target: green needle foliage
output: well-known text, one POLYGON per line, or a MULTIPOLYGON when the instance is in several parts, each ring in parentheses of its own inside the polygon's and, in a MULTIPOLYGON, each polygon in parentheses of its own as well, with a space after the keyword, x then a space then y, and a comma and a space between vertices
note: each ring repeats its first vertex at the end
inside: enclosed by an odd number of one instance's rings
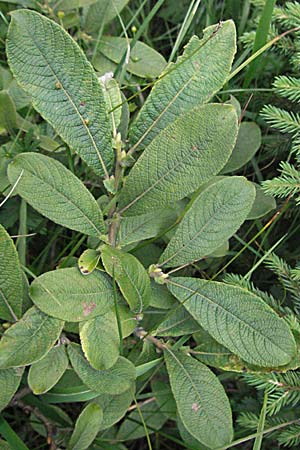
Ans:
MULTIPOLYGON (((188 449, 226 449, 255 438, 254 449, 264 449, 264 435, 271 428, 279 446, 297 446, 300 442, 300 424, 290 411, 300 403, 299 349, 300 343, 300 272, 298 264, 290 264, 272 252, 276 245, 268 240, 267 228, 272 226, 277 216, 267 216, 276 206, 274 197, 294 196, 299 204, 300 114, 273 105, 264 107, 261 117, 280 132, 291 135, 296 161, 283 162, 280 176, 259 184, 262 180, 259 151, 264 140, 255 114, 244 110, 236 98, 227 96, 228 85, 248 62, 239 42, 247 43, 246 34, 238 41, 232 2, 212 2, 215 9, 206 2, 184 2, 181 25, 170 28, 175 12, 173 2, 66 0, 44 4, 30 0, 17 2, 22 8, 12 9, 17 0, 6 0, 4 22, 6 27, 4 63, 0 68, 0 188, 4 198, 0 203, 0 408, 5 418, 0 424, 4 448, 40 448, 46 441, 51 449, 81 450, 188 449), (170 63, 162 43, 156 52, 150 38, 150 23, 157 12, 166 32, 155 38, 157 43, 167 38, 172 47, 170 63), (263 262, 265 271, 277 280, 271 293, 266 284, 253 282, 250 277, 263 262), (245 398, 236 398, 241 385, 252 398, 253 408, 241 415, 245 398), (18 418, 14 407, 28 413, 26 428, 18 418), (6 419, 17 427, 24 442, 17 438, 6 419), (286 420, 272 420, 283 411, 288 413, 286 420), (244 258, 244 251, 251 255, 252 270, 244 258), (227 265, 240 273, 224 274, 227 265), (110 29, 119 31, 119 36, 106 36, 110 29), (19 219, 17 241, 13 231, 19 219), (283 304, 281 293, 287 293, 287 302, 283 304)), ((266 44, 270 25, 295 26, 299 7, 291 3, 275 6, 273 0, 255 8, 251 2, 237 2, 236 21, 240 19, 243 33, 251 9, 252 24, 264 8, 252 52, 266 44)), ((274 86, 276 93, 291 102, 300 102, 300 82, 295 76, 277 76, 274 86)), ((250 86, 260 61, 252 58, 245 84, 250 86)), ((282 235, 275 242, 282 243, 282 235)))

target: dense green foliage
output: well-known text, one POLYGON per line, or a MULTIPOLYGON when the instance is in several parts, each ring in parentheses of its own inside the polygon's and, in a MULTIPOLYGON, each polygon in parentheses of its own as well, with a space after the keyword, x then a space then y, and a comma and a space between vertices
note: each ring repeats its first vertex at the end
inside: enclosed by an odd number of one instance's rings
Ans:
POLYGON ((266 0, 229 1, 69 0, 42 2, 34 0, 3 0, 0 5, 0 354, 0 450, 32 450, 42 448, 74 450, 150 450, 179 449, 200 450, 300 448, 300 269, 299 262, 300 144, 300 83, 297 72, 300 59, 300 3, 266 0))

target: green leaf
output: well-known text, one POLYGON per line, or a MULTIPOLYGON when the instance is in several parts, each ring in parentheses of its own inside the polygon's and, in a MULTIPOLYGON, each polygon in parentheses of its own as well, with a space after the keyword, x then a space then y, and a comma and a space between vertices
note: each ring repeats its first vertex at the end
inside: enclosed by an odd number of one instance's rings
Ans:
POLYGON ((236 35, 234 21, 226 21, 219 25, 213 25, 204 30, 204 35, 201 41, 196 35, 191 38, 182 56, 178 58, 177 62, 169 64, 153 88, 131 129, 131 141, 138 150, 144 149, 168 124, 172 123, 179 114, 183 116, 190 110, 196 106, 208 102, 223 85, 230 71, 236 48, 236 35))
MULTIPOLYGON (((130 53, 128 65, 126 65, 126 70, 142 78, 157 78, 163 71, 167 65, 165 58, 159 53, 141 41, 137 41, 130 53)), ((108 36, 106 37, 102 37, 99 50, 105 57, 117 64, 119 64, 131 41, 125 38, 108 36)), ((97 66, 97 57, 94 64, 97 66)))
POLYGON ((132 385, 131 388, 121 394, 117 395, 102 394, 93 400, 95 403, 99 404, 103 411, 103 420, 100 426, 100 430, 104 430, 110 428, 122 418, 126 413, 133 399, 134 391, 132 385))
POLYGON ((75 427, 67 447, 68 450, 84 450, 88 448, 92 443, 96 437, 98 433, 99 427, 103 419, 103 412, 101 408, 98 404, 94 403, 89 403, 83 410, 80 414, 76 422, 75 427))
POLYGON ((255 200, 249 213, 247 217, 247 220, 260 218, 264 216, 268 213, 276 208, 276 202, 274 198, 270 195, 266 194, 263 190, 258 184, 254 183, 253 183, 255 187, 256 191, 256 195, 255 200))
POLYGON ((59 318, 66 321, 74 322, 78 322, 93 318, 99 315, 103 315, 114 305, 113 290, 109 279, 107 275, 99 271, 95 271, 87 277, 82 276, 77 268, 66 268, 47 272, 38 277, 31 283, 30 294, 33 301, 40 309, 51 316, 59 318))
POLYGON ((31 97, 33 106, 51 125, 68 145, 99 175, 107 176, 112 166, 114 157, 111 144, 110 122, 106 112, 106 106, 101 86, 90 64, 79 47, 65 30, 54 22, 36 12, 25 10, 18 10, 11 13, 12 18, 9 28, 7 43, 7 54, 10 67, 18 82, 31 97))
POLYGON ((63 327, 64 322, 48 316, 33 306, 25 314, 22 319, 10 327, 4 334, 0 342, 0 368, 5 368, 25 366, 33 363, 39 360, 49 352, 59 337, 63 327))
POLYGON ((178 413, 184 425, 188 432, 207 447, 214 449, 230 443, 233 437, 232 418, 230 405, 224 389, 216 376, 206 366, 180 351, 165 350, 164 354, 167 366, 172 391, 174 395, 178 410, 178 413))
POLYGON ((104 246, 101 250, 101 258, 106 271, 113 277, 114 276, 117 283, 118 284, 123 295, 133 312, 140 313, 146 309, 150 302, 151 292, 150 283, 150 279, 145 269, 139 261, 139 260, 132 255, 112 247, 108 246, 104 246))
POLYGON ((125 7, 129 0, 114 0, 113 2, 110 0, 98 0, 95 4, 90 6, 86 14, 84 27, 87 32, 90 33, 98 32, 101 29, 103 29, 104 25, 112 21, 122 10, 125 7))
POLYGON ((178 307, 173 307, 173 308, 164 320, 159 323, 158 327, 152 334, 159 336, 181 336, 186 335, 197 332, 199 329, 199 325, 187 311, 184 307, 178 307))
POLYGON ((228 177, 208 186, 199 196, 194 202, 184 217, 159 260, 159 266, 174 267, 186 264, 204 257, 212 253, 216 250, 230 237, 235 233, 247 217, 255 198, 255 191, 254 186, 243 177, 228 177))
POLYGON ((238 130, 236 110, 230 105, 216 104, 210 104, 203 106, 197 107, 176 120, 161 132, 151 143, 134 166, 127 178, 119 200, 119 206, 129 216, 143 214, 149 210, 156 210, 173 203, 192 193, 203 183, 219 172, 228 159, 234 146, 238 130))
POLYGON ((1 387, 0 394, 0 412, 4 409, 10 401, 17 390, 20 384, 24 370, 24 368, 18 368, 0 369, 0 383, 1 387))
POLYGON ((118 395, 128 390, 132 385, 136 377, 134 365, 128 360, 123 357, 119 357, 116 363, 110 369, 101 371, 93 368, 84 357, 83 353, 79 345, 75 344, 68 345, 68 352, 71 363, 75 371, 86 385, 95 392, 98 392, 104 394, 118 395))
POLYGON ((120 341, 118 331, 118 326, 115 314, 111 310, 107 313, 87 321, 80 324, 80 339, 83 351, 87 359, 93 368, 100 370, 106 370, 112 367, 116 362, 119 356, 120 341))
POLYGON ((68 359, 64 345, 60 345, 51 349, 42 359, 33 364, 30 368, 28 376, 28 383, 30 387, 34 394, 39 395, 44 393, 50 390, 59 380, 63 375, 68 366, 68 359))
POLYGON ((171 292, 183 305, 196 321, 218 341, 232 352, 251 364, 264 367, 273 367, 282 366, 290 362, 296 352, 296 344, 292 334, 286 322, 281 318, 264 302, 256 295, 242 288, 221 283, 186 277, 172 278, 168 286, 171 292))
POLYGON ((14 131, 13 130, 17 128, 18 128, 17 123, 16 107, 11 97, 8 92, 4 91, 0 91, 0 128, 4 128, 9 134, 13 135, 14 131))
POLYGON ((82 8, 87 7, 95 3, 96 3, 97 0, 62 0, 58 3, 57 1, 53 0, 51 1, 50 2, 50 6, 57 11, 68 11, 72 9, 82 8))
POLYGON ((53 221, 68 228, 90 235, 98 237, 105 232, 105 228, 102 213, 96 201, 80 180, 59 162, 51 158, 40 154, 28 152, 19 154, 8 167, 8 176, 11 184, 17 183, 16 192, 20 195, 34 208, 39 212, 53 221))
POLYGON ((117 81, 109 76, 112 74, 107 74, 100 78, 103 88, 107 107, 107 111, 111 118, 112 130, 113 135, 115 138, 119 126, 121 121, 122 111, 122 103, 123 103, 121 91, 117 81))
POLYGON ((176 303, 176 301, 174 298, 167 289, 165 285, 161 285, 157 284, 154 280, 151 280, 151 282, 150 280, 151 288, 152 294, 151 292, 150 306, 161 309, 166 310, 172 309, 176 303))
POLYGON ((175 222, 177 218, 176 213, 173 208, 166 208, 157 210, 137 216, 129 217, 122 217, 119 230, 118 229, 117 241, 119 245, 124 246, 143 240, 151 238, 158 235, 166 230, 171 225, 175 222))
POLYGON ((21 270, 17 252, 13 242, 6 230, 0 225, 0 305, 0 316, 2 320, 14 321, 21 317, 22 313, 23 291, 23 283, 21 270))
POLYGON ((249 162, 254 155, 261 146, 261 132, 259 126, 254 122, 243 122, 240 126, 236 143, 232 153, 229 160, 226 164, 224 168, 222 169, 222 173, 229 173, 239 169, 249 162))
POLYGON ((148 434, 151 434, 161 429, 166 421, 167 421, 167 417, 161 412, 159 406, 155 401, 151 401, 150 403, 146 403, 140 406, 139 405, 140 412, 136 409, 130 413, 126 419, 122 423, 117 434, 117 439, 124 440, 134 440, 139 439, 145 436, 146 432, 145 428, 146 427, 148 434), (144 426, 140 417, 140 413, 141 413, 145 422, 145 427, 144 426))
POLYGON ((78 266, 80 270, 80 272, 84 275, 88 275, 94 271, 98 264, 100 257, 100 252, 96 250, 90 249, 86 249, 80 256, 78 260, 78 266))

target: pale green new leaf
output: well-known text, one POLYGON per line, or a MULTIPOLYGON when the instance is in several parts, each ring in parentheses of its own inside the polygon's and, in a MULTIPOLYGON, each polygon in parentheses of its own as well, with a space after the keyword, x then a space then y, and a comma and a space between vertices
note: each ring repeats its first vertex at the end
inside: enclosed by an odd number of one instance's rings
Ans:
POLYGON ((10 67, 18 82, 31 97, 33 106, 52 126, 69 146, 99 175, 107 176, 112 166, 114 157, 111 145, 110 121, 107 115, 105 102, 102 88, 92 67, 81 50, 68 33, 56 23, 38 13, 27 10, 17 10, 11 13, 12 18, 9 28, 7 40, 7 54, 10 67))
POLYGON ((206 446, 213 449, 223 446, 231 442, 233 436, 232 419, 230 404, 223 387, 216 376, 203 364, 182 352, 167 349, 164 353, 172 391, 174 395, 178 410, 178 413, 185 427, 189 433, 206 446))
POLYGON ((28 376, 28 384, 34 394, 39 395, 44 393, 50 390, 59 380, 63 375, 68 366, 68 359, 64 345, 60 345, 52 348, 42 359, 33 364, 30 368, 28 376))
POLYGON ((21 270, 17 252, 13 242, 6 230, 0 225, 0 302, 0 316, 2 320, 14 321, 21 317, 22 313, 23 291, 23 283, 21 270))
POLYGON ((114 303, 113 291, 111 283, 107 275, 97 270, 87 277, 83 276, 77 268, 65 268, 44 273, 33 281, 30 288, 30 293, 32 300, 38 308, 51 316, 56 317, 69 322, 78 322, 90 319, 104 314, 113 307, 114 303))
MULTIPOLYGON (((126 66, 126 70, 140 77, 147 78, 156 78, 162 73, 166 66, 166 61, 162 55, 141 41, 137 41, 130 53, 129 61, 126 66)), ((124 54, 127 50, 128 44, 132 41, 125 38, 108 36, 102 38, 99 50, 105 57, 117 64, 119 64, 124 54)), ((97 65, 97 58, 95 62, 95 68, 97 65)))
POLYGON ((85 22, 84 27, 87 32, 90 33, 98 32, 106 24, 113 20, 122 10, 125 7, 129 0, 98 0, 95 4, 91 5, 87 11, 85 18, 85 22))
POLYGON ((15 190, 23 198, 36 210, 56 223, 71 229, 90 235, 98 237, 105 232, 105 228, 102 213, 96 201, 80 180, 70 171, 59 162, 49 157, 40 154, 28 152, 19 154, 8 167, 8 176, 11 184, 17 183, 15 190))
POLYGON ((162 208, 166 205, 170 205, 195 191, 202 184, 218 173, 227 161, 234 146, 238 129, 236 110, 231 105, 217 104, 210 104, 197 107, 176 120, 167 127, 153 140, 136 163, 128 176, 123 190, 120 195, 119 204, 120 209, 130 216, 144 214, 149 210, 157 210, 162 208))
POLYGON ((119 338, 118 326, 115 314, 111 310, 107 313, 87 321, 80 323, 80 339, 83 351, 91 366, 98 370, 106 370, 112 367, 116 362, 119 356, 120 339, 119 338))
POLYGON ((186 47, 182 56, 178 58, 177 62, 169 64, 153 88, 131 129, 131 142, 138 151, 144 149, 153 139, 159 133, 179 115, 183 115, 196 106, 208 102, 223 85, 230 71, 236 48, 236 33, 233 21, 226 21, 221 24, 208 27, 204 32, 203 40, 194 35, 186 47))
POLYGON ((240 126, 236 143, 232 153, 229 160, 225 166, 222 170, 222 173, 229 173, 239 169, 249 162, 261 145, 261 132, 259 126, 254 122, 243 122, 240 126))
POLYGON ((80 270, 80 272, 84 275, 88 275, 94 271, 98 264, 100 257, 100 252, 96 250, 92 249, 86 249, 80 256, 78 260, 78 266, 80 270))
MULTIPOLYGON (((24 370, 25 369, 20 367, 16 368, 0 369, 0 387, 1 385, 0 394, 0 412, 4 409, 10 401, 17 390, 20 384, 24 370)), ((1 444, 0 447, 1 449, 1 444)))
POLYGON ((128 390, 132 385, 136 377, 135 368, 133 364, 127 359, 120 356, 114 366, 107 370, 97 370, 93 368, 85 358, 79 345, 75 344, 68 345, 68 353, 72 366, 79 377, 80 377, 84 384, 94 391, 104 394, 118 395, 128 390))
POLYGON ((281 318, 262 300, 256 295, 242 288, 222 283, 187 277, 179 277, 170 279, 168 287, 173 295, 179 300, 196 321, 218 341, 232 352, 251 364, 264 367, 276 367, 288 364, 296 353, 296 344, 290 329, 285 321, 281 318))
POLYGON ((103 412, 101 408, 98 404, 94 403, 90 403, 84 408, 77 419, 74 430, 71 437, 67 447, 68 450, 83 450, 88 449, 96 437, 98 433, 99 428, 103 419, 103 412))
POLYGON ((229 238, 234 234, 244 221, 249 213, 255 198, 255 189, 251 182, 247 181, 244 177, 228 177, 208 186, 199 196, 192 205, 179 225, 174 236, 171 239, 167 247, 161 256, 159 262, 159 266, 171 267, 183 265, 202 258, 212 253, 216 250, 229 238))
POLYGON ((119 126, 121 121, 122 111, 122 104, 123 102, 120 88, 117 81, 108 74, 101 77, 100 80, 102 84, 104 92, 105 99, 107 107, 107 111, 111 118, 112 130, 113 135, 115 138, 119 126))
POLYGON ((177 217, 175 210, 172 208, 166 208, 157 210, 137 216, 129 217, 122 217, 117 237, 117 242, 122 246, 128 245, 132 243, 151 238, 158 235, 163 232, 176 221, 177 217))
POLYGON ((123 295, 133 312, 140 313, 146 309, 150 302, 151 295, 150 280, 149 275, 137 258, 130 254, 109 246, 104 246, 101 250, 101 258, 106 271, 110 276, 114 277, 123 295))
POLYGON ((63 327, 64 322, 60 320, 52 318, 45 314, 35 307, 31 307, 20 320, 9 328, 3 335, 0 342, 0 369, 5 368, 25 366, 33 363, 39 360, 50 351, 59 337, 63 327))

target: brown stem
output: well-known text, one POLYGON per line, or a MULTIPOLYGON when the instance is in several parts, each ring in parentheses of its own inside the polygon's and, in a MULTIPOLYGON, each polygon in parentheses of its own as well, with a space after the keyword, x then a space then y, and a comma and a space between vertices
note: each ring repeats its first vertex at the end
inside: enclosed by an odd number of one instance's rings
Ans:
POLYGON ((11 404, 20 408, 26 413, 33 413, 44 425, 46 429, 47 433, 47 442, 49 446, 49 450, 56 450, 57 446, 55 442, 54 437, 56 430, 55 426, 42 414, 38 408, 27 404, 20 399, 20 394, 24 395, 28 394, 28 388, 24 388, 24 390, 21 390, 14 398, 11 403, 11 404))

